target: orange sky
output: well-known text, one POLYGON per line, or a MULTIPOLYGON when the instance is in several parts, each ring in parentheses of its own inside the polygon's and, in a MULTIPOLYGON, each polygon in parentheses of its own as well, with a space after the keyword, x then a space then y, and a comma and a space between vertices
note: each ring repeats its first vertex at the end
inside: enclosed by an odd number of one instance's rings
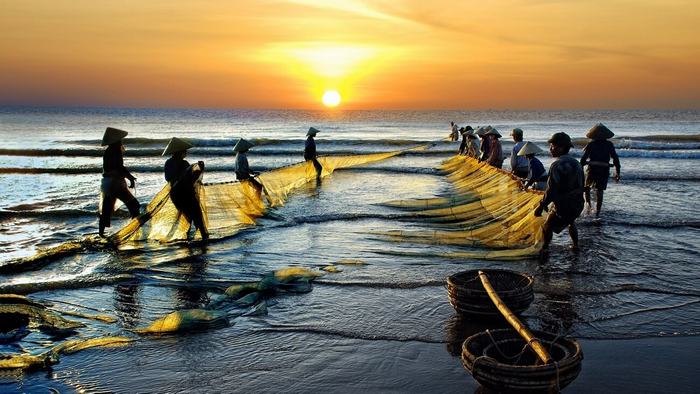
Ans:
POLYGON ((334 1, 316 0, 270 1, 185 1, 181 0, 135 1, 70 0, 66 1, 4 0, 0 6, 0 104, 78 105, 148 107, 265 108, 321 108, 321 96, 326 89, 337 89, 343 98, 341 109, 551 109, 700 108, 700 1, 671 0, 585 0, 576 1, 532 0, 447 1, 439 0, 334 1))

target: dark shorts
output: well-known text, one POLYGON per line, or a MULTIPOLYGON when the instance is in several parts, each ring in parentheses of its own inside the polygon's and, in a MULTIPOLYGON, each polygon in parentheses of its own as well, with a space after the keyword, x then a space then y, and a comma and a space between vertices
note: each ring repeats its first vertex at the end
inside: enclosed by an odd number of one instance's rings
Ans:
POLYGON ((587 189, 594 188, 598 190, 606 190, 609 177, 609 168, 601 167, 593 167, 589 166, 586 171, 585 186, 587 189))
POLYGON ((583 202, 576 204, 565 209, 557 210, 556 207, 552 208, 547 218, 546 223, 555 233, 559 233, 573 223, 580 215, 583 210, 583 202))

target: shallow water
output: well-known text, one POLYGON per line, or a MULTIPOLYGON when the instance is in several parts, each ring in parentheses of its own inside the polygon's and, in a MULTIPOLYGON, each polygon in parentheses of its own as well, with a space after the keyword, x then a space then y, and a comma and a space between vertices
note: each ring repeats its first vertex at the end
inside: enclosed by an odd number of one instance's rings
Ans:
MULTIPOLYGON (((238 390, 312 392, 324 389, 420 392, 431 390, 431 378, 449 382, 450 392, 460 384, 475 387, 456 357, 461 339, 486 327, 459 318, 447 302, 445 277, 463 270, 487 267, 513 269, 535 275, 536 302, 524 313, 530 326, 586 339, 621 339, 700 335, 700 269, 697 265, 700 227, 694 202, 700 197, 699 141, 669 142, 670 138, 620 140, 623 182, 608 185, 602 225, 586 217, 579 218, 582 252, 570 252, 566 234, 556 236, 548 259, 505 262, 436 258, 434 252, 461 250, 456 246, 383 242, 368 235, 370 231, 433 229, 439 227, 379 204, 396 199, 424 198, 450 194, 451 184, 433 169, 456 150, 459 144, 439 143, 426 154, 408 154, 364 167, 336 172, 318 186, 310 185, 293 193, 285 206, 276 208, 255 227, 228 239, 201 246, 175 245, 141 251, 104 252, 89 250, 58 260, 35 271, 2 274, 0 292, 31 293, 30 297, 53 302, 55 309, 115 315, 115 325, 77 318, 88 325, 78 336, 127 335, 173 310, 201 307, 230 284, 258 280, 264 273, 287 266, 317 268, 346 259, 359 259, 365 265, 341 265, 343 271, 318 278, 311 293, 281 295, 273 299, 266 316, 232 318, 230 328, 141 340, 125 348, 93 349, 67 356, 49 372, 0 375, 0 390, 44 391, 50 387, 63 391, 234 391, 238 390), (422 254, 414 257, 390 255, 407 250, 422 254), (431 364, 452 366, 446 369, 431 369, 431 364)), ((603 121, 621 137, 635 137, 668 134, 690 136, 700 134, 700 114, 693 112, 512 113, 508 112, 451 113, 427 112, 351 113, 328 116, 318 113, 276 111, 44 110, 24 108, 0 110, 0 133, 7 149, 18 149, 22 152, 0 151, 0 185, 5 197, 0 204, 0 263, 31 255, 40 247, 55 245, 95 232, 100 162, 98 143, 105 125, 130 130, 126 165, 138 176, 136 195, 145 204, 163 186, 161 150, 171 135, 196 138, 199 143, 187 159, 207 161, 206 182, 232 180, 232 157, 225 155, 239 135, 266 142, 248 155, 253 168, 274 168, 300 161, 304 132, 310 123, 322 129, 317 140, 320 154, 364 153, 402 149, 418 141, 433 141, 445 137, 449 120, 474 119, 471 123, 502 125, 501 132, 517 126, 543 147, 547 136, 555 131, 576 131, 579 137, 596 121, 603 121), (26 174, 17 169, 53 169, 54 173, 26 174), (63 150, 60 157, 47 149, 63 150)), ((34 331, 18 345, 0 345, 0 353, 21 351, 38 352, 59 340, 34 331)), ((113 232, 127 221, 123 211, 113 221, 113 232)), ((504 139, 504 151, 513 145, 504 139)))

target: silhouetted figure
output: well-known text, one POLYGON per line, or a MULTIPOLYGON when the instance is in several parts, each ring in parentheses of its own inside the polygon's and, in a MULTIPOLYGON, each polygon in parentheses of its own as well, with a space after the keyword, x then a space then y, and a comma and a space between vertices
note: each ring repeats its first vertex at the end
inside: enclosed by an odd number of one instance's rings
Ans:
POLYGON ((132 218, 138 216, 140 208, 140 204, 129 190, 134 188, 136 178, 124 167, 123 160, 123 155, 125 151, 122 140, 128 133, 125 131, 110 127, 108 127, 103 135, 102 146, 107 146, 103 155, 103 171, 101 185, 101 199, 99 207, 99 235, 104 237, 104 229, 111 226, 111 216, 117 199, 121 200, 127 207, 132 218), (128 188, 125 179, 128 179, 130 183, 128 188))
POLYGON ((472 126, 467 125, 466 127, 460 128, 460 132, 462 136, 462 140, 459 149, 458 154, 468 156, 475 157, 476 147, 474 141, 476 137, 474 135, 472 126), (474 151, 474 154, 469 154, 470 149, 474 151))
POLYGON ((452 143, 453 142, 458 140, 458 126, 454 122, 450 122, 450 130, 449 139, 452 143))
POLYGON ((319 131, 315 127, 310 127, 307 133, 307 139, 305 143, 304 158, 307 161, 311 161, 316 171, 316 175, 317 179, 320 179, 322 174, 322 165, 318 162, 317 157, 316 142, 315 144, 314 138, 319 131))
POLYGON ((490 143, 490 138, 486 136, 486 133, 491 130, 491 126, 487 126, 485 127, 481 127, 477 129, 476 134, 479 136, 480 140, 479 153, 480 151, 479 158, 478 156, 479 161, 485 161, 489 157, 490 143))
POLYGON ((573 249, 578 249, 578 233, 574 222, 583 210, 583 184, 584 178, 581 164, 567 153, 573 145, 570 138, 566 133, 560 132, 552 135, 548 142, 550 143, 550 153, 557 159, 550 165, 547 187, 544 197, 535 211, 535 216, 541 216, 542 212, 547 209, 550 203, 554 203, 554 207, 549 213, 544 225, 544 238, 543 253, 547 249, 552 238, 553 232, 560 233, 564 228, 568 227, 573 249))
POLYGON ((164 168, 164 173, 166 181, 170 183, 171 187, 170 196, 172 201, 181 214, 183 214, 188 223, 193 223, 196 229, 200 231, 201 236, 203 240, 207 240, 209 236, 196 187, 196 183, 200 181, 204 170, 204 162, 200 161, 194 165, 190 165, 185 159, 188 149, 193 146, 188 142, 173 136, 163 153, 163 156, 170 154, 173 155, 166 162, 164 168))
POLYGON ((237 180, 241 182, 249 182, 257 191, 259 197, 263 190, 262 184, 253 177, 259 175, 259 173, 251 171, 248 163, 247 156, 248 150, 254 146, 254 145, 246 140, 241 138, 234 147, 234 152, 236 152, 234 169, 237 180))
POLYGON ((580 162, 582 166, 588 166, 585 179, 585 200, 589 213, 591 209, 591 197, 590 192, 591 188, 595 188, 596 192, 596 217, 599 217, 602 206, 604 190, 606 189, 609 177, 610 159, 612 158, 615 169, 614 179, 617 183, 620 178, 620 171, 621 167, 618 155, 616 153, 614 145, 608 139, 613 137, 614 133, 601 123, 598 123, 590 129, 586 136, 594 141, 587 144, 580 162))

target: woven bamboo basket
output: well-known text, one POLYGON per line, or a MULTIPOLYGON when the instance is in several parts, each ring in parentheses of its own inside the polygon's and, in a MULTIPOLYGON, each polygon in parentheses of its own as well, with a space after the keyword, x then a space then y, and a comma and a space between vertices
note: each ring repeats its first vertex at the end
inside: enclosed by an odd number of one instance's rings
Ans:
MULTIPOLYGON (((451 275, 447 280, 447 285, 449 302, 457 312, 465 316, 476 318, 499 318, 501 314, 484 289, 478 275, 479 270, 470 270, 451 275)), ((515 314, 519 314, 527 309, 534 299, 533 284, 535 279, 530 275, 508 270, 490 269, 488 270, 480 270, 486 273, 495 289, 506 304, 515 314)))
POLYGON ((539 359, 517 332, 511 329, 500 329, 481 332, 466 339, 462 346, 462 364, 483 387, 499 392, 520 392, 525 393, 548 392, 558 392, 575 380, 581 370, 583 354, 580 346, 575 340, 540 331, 532 331, 548 350, 554 362, 544 365, 538 365, 539 359))

